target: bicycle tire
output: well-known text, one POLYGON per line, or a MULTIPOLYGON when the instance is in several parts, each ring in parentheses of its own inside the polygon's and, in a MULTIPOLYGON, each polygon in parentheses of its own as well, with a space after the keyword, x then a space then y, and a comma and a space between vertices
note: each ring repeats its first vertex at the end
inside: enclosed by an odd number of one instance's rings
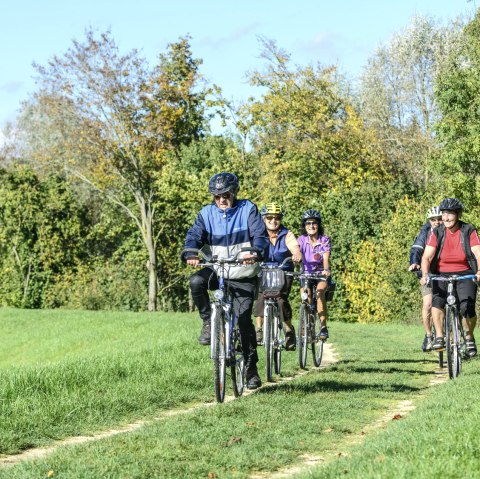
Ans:
POLYGON ((314 318, 311 324, 312 352, 313 362, 316 368, 320 366, 323 354, 323 349, 324 341, 319 338, 320 331, 321 325, 320 319, 318 313, 314 313, 314 318))
POLYGON ((245 386, 246 380, 246 376, 244 357, 243 351, 241 345, 241 339, 238 327, 236 327, 232 334, 232 356, 231 373, 233 392, 235 397, 239 397, 243 394, 245 386))
POLYGON ((447 306, 445 312, 445 344, 447 363, 449 377, 451 380, 454 376, 453 353, 453 330, 454 312, 452 306, 447 306))
POLYGON ((268 382, 271 382, 273 377, 273 343, 274 339, 273 334, 273 308, 271 304, 266 304, 264 314, 264 337, 266 356, 266 378, 268 382))
POLYGON ((453 377, 456 378, 460 375, 461 371, 462 362, 461 353, 461 341, 459 328, 459 324, 460 318, 459 319, 458 309, 455 309, 453 324, 453 377))
POLYGON ((214 366, 214 379, 215 393, 217 402, 222 403, 225 397, 226 375, 226 365, 225 342, 224 313, 222 308, 215 308, 215 312, 212 316, 212 335, 211 335, 213 343, 212 347, 212 351, 214 366))
POLYGON ((302 304, 300 308, 299 322, 298 329, 298 346, 299 364, 301 369, 305 369, 306 367, 307 348, 308 332, 308 313, 307 308, 309 307, 305 304, 302 304))
MULTIPOLYGON (((439 368, 444 368, 444 356, 443 351, 439 351, 438 354, 438 362, 439 368)), ((435 338, 436 338, 436 332, 435 327, 436 326, 432 325, 432 337, 435 338)))
POLYGON ((274 308, 274 345, 274 370, 276 374, 281 375, 281 362, 282 350, 284 347, 286 339, 285 336, 285 331, 284 327, 281 327, 278 308, 276 305, 274 308))

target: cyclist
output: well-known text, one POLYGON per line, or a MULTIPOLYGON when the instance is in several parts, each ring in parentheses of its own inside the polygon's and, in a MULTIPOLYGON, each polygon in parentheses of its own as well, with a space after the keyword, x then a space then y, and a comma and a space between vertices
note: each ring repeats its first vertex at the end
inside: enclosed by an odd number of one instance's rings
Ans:
MULTIPOLYGON (((480 261, 480 239, 476 229, 470 224, 465 223, 459 219, 464 209, 463 205, 457 198, 446 198, 441 203, 439 207, 442 213, 443 225, 432 230, 427 241, 421 264, 422 268, 421 284, 425 286, 428 273, 439 273, 447 275, 456 274, 475 274, 480 281, 480 272, 478 268, 480 261)), ((466 330, 466 350, 469 357, 476 356, 477 350, 474 335, 474 330, 476 323, 475 300, 476 302, 477 284, 471 281, 458 282, 457 289, 458 297, 460 304, 460 311, 466 330)), ((443 282, 433 282, 432 287, 433 298, 432 303, 432 316, 436 332, 436 336, 432 348, 438 351, 445 350, 445 341, 443 335, 443 323, 447 292, 447 284, 443 282)))
MULTIPOLYGON (((226 171, 213 176, 209 182, 209 191, 213 196, 212 203, 202 208, 193 225, 188 231, 185 242, 185 248, 209 248, 212 254, 221 258, 233 256, 243 247, 251 246, 260 249, 263 258, 268 250, 268 240, 264 223, 258 209, 251 201, 237 198, 239 183, 237 176, 226 171)), ((262 385, 257 368, 258 357, 256 349, 255 329, 252 320, 252 309, 257 289, 259 267, 252 254, 247 254, 243 257, 244 265, 229 267, 227 274, 228 286, 233 295, 233 309, 237 315, 245 361, 247 385, 247 389, 256 389, 262 385)), ((193 301, 199 311, 203 324, 199 340, 200 345, 209 345, 211 338, 210 321, 211 311, 208 290, 218 288, 217 274, 213 269, 206 267, 193 274, 190 278, 190 285, 193 301)), ((187 253, 185 260, 189 266, 199 266, 199 257, 187 253)))
MULTIPOLYGON (((297 262, 301 261, 302 257, 299 245, 295 236, 292 232, 282 225, 282 221, 284 214, 284 210, 278 203, 272 202, 263 206, 261 210, 261 214, 264 220, 270 241, 268 257, 264 258, 264 261, 273 264, 281 264, 286 258, 291 257, 293 261, 297 262)), ((278 300, 280 316, 285 328, 286 343, 284 348, 291 351, 295 350, 296 344, 295 330, 292 324, 292 310, 288 298, 292 287, 293 277, 287 275, 285 279, 286 284, 278 300)), ((256 318, 256 333, 257 343, 261 342, 263 338, 263 332, 262 327, 264 312, 264 299, 261 293, 254 305, 254 314, 256 318)), ((281 268, 287 271, 293 271, 293 264, 290 262, 281 268)))
MULTIPOLYGON (((301 236, 298 239, 303 259, 304 268, 307 273, 311 272, 320 273, 327 278, 327 282, 323 281, 316 281, 316 288, 317 310, 321 324, 321 328, 319 338, 326 339, 329 337, 327 325, 327 317, 326 292, 331 280, 331 274, 329 264, 330 258, 331 244, 330 237, 324 234, 321 213, 314 209, 308 209, 303 213, 302 218, 301 236)), ((301 281, 301 293, 305 285, 304 280, 301 281)))
MULTIPOLYGON (((410 262, 409 271, 416 271, 420 279, 421 273, 420 268, 422 255, 424 251, 427 239, 432 229, 442 224, 442 215, 438 206, 432 206, 428 212, 427 217, 427 223, 424 224, 416 238, 410 251, 410 262)), ((432 290, 431 285, 420 285, 420 289, 422 296, 422 319, 425 335, 422 345, 422 351, 427 352, 431 351, 433 342, 432 335, 432 318, 431 314, 432 302, 432 290)))

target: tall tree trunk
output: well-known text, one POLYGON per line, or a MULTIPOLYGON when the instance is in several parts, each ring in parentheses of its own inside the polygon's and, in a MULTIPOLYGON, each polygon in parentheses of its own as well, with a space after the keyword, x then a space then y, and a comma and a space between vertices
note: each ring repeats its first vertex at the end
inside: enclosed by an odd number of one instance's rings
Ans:
POLYGON ((157 268, 156 247, 153 234, 153 219, 150 214, 147 217, 145 241, 149 256, 148 267, 149 280, 148 293, 148 311, 156 311, 157 307, 157 268))

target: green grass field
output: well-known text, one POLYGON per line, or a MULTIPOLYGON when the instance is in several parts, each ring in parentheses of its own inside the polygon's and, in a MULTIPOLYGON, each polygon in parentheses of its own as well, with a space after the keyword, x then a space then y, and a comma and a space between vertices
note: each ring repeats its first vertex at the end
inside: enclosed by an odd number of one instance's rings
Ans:
MULTIPOLYGON (((101 432, 143 419, 148 423, 139 430, 76 446, 60 447, 44 458, 22 462, 13 466, 0 466, 0 478, 42 478, 48 475, 58 478, 244 478, 265 475, 283 468, 300 467, 291 477, 342 478, 453 477, 480 477, 478 422, 480 411, 477 399, 480 382, 477 359, 466 364, 460 379, 431 387, 429 382, 435 378, 436 356, 419 351, 422 335, 421 327, 394 325, 362 325, 331 322, 330 333, 339 362, 325 369, 299 374, 296 352, 283 354, 285 375, 297 375, 293 380, 268 386, 255 393, 221 405, 205 406, 214 402, 212 367, 208 349, 196 343, 200 324, 196 315, 62 311, 25 311, 4 309, 0 311, 0 457, 33 447, 46 446, 64 438, 101 432), (404 399, 412 401, 417 409, 372 431, 371 425, 404 399), (162 411, 180 409, 197 406, 184 414, 162 416, 162 411), (315 466, 302 469, 306 456, 316 457, 315 466)), ((264 352, 260 350, 260 372, 264 378, 264 352)))

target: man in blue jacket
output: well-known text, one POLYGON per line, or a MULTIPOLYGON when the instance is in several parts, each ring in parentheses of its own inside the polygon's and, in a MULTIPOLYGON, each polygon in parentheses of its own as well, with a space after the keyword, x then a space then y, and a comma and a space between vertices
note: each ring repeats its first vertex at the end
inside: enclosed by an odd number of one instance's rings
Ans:
MULTIPOLYGON (((442 215, 438 206, 433 206, 429 211, 427 217, 427 222, 422 228, 416 238, 410 252, 410 262, 409 271, 417 271, 418 277, 421 278, 421 273, 420 268, 422 256, 425 249, 426 242, 432 229, 442 224, 442 215)), ((432 303, 432 291, 431 284, 427 286, 420 286, 422 297, 422 320, 425 332, 425 336, 422 345, 422 351, 427 352, 431 351, 433 343, 432 332, 432 317, 431 313, 432 303)))
MULTIPOLYGON (((238 177, 231 173, 223 172, 213 176, 209 182, 209 191, 213 196, 212 203, 202 208, 193 225, 188 231, 185 242, 185 248, 199 249, 208 246, 212 255, 222 258, 234 256, 242 247, 254 247, 259 249, 264 257, 268 253, 269 242, 264 222, 256 206, 251 201, 237 198, 239 187, 238 177)), ((252 309, 257 290, 259 266, 253 262, 251 255, 245 255, 243 266, 231 266, 226 274, 230 289, 234 297, 233 308, 237 315, 246 367, 247 389, 256 389, 262 385, 257 368, 258 356, 255 330, 252 320, 252 309)), ((199 340, 201 345, 209 345, 211 340, 210 321, 211 311, 208 291, 218 287, 217 272, 207 267, 193 274, 190 279, 190 285, 193 301, 199 311, 203 324, 199 340)), ((188 255, 184 258, 190 266, 197 266, 200 262, 197 256, 188 255)))

